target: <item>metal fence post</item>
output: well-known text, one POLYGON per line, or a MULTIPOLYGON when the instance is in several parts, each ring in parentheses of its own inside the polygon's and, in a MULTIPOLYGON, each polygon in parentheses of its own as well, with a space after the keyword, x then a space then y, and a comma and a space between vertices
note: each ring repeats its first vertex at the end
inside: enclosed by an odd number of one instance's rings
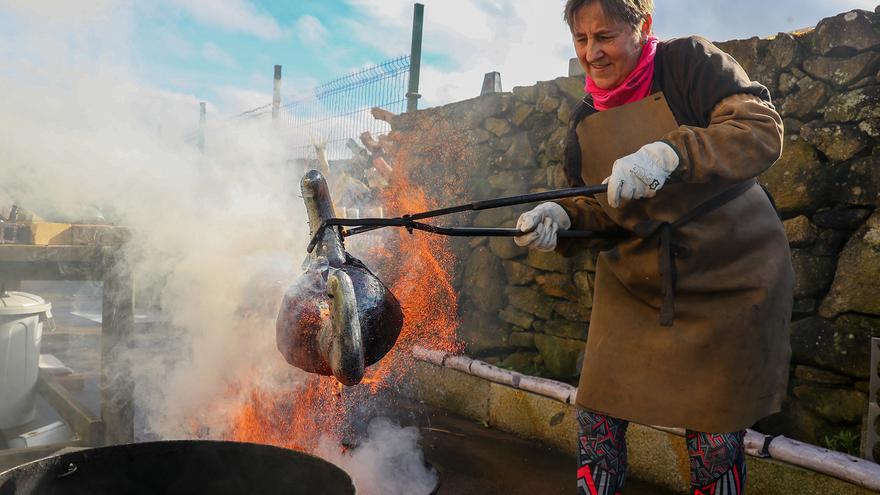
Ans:
POLYGON ((272 111, 272 117, 273 121, 277 121, 281 103, 281 85, 282 65, 274 65, 274 72, 273 94, 272 111))
POLYGON ((205 151, 205 145, 206 123, 206 102, 200 102, 200 112, 199 131, 197 143, 199 150, 203 152, 205 151))
POLYGON ((418 99, 422 96, 418 93, 419 89, 419 83, 422 41, 424 18, 424 5, 417 2, 414 7, 411 50, 410 55, 410 73, 408 91, 406 95, 407 99, 407 113, 417 111, 418 105, 418 99))

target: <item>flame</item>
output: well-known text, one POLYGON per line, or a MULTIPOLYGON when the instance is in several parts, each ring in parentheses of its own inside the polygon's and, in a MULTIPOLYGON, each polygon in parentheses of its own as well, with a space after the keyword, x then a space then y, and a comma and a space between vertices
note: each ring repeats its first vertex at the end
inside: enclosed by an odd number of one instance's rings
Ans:
MULTIPOLYGON (((229 429, 222 435, 223 439, 275 445, 312 453, 322 437, 328 437, 342 444, 351 429, 350 423, 352 412, 380 392, 399 385, 415 365, 410 351, 415 346, 458 353, 462 347, 455 334, 457 326, 457 298, 452 282, 452 272, 456 261, 448 238, 416 232, 412 234, 402 230, 385 232, 393 241, 370 250, 362 259, 377 271, 400 302, 404 313, 404 326, 394 348, 380 361, 369 368, 361 384, 345 388, 331 377, 311 375, 294 390, 260 387, 259 380, 243 377, 231 385, 224 399, 242 404, 229 416, 229 429)), ((462 175, 449 168, 414 167, 429 157, 436 157, 451 163, 464 163, 468 140, 450 128, 443 130, 430 122, 416 122, 411 132, 394 132, 394 147, 389 155, 393 158, 394 168, 380 198, 385 210, 392 216, 434 209, 454 198, 461 189, 454 183, 462 175), (441 185, 429 193, 421 184, 441 185), (430 177, 438 170, 445 170, 445 175, 430 177)))

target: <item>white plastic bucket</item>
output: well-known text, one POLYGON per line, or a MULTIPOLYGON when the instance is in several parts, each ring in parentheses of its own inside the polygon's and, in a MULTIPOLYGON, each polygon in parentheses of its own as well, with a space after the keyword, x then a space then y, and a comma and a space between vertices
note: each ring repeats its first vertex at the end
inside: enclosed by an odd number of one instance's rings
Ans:
POLYGON ((21 292, 5 291, 0 294, 0 429, 14 428, 34 420, 36 400, 36 385, 38 376, 40 347, 44 323, 48 323, 50 329, 54 328, 51 313, 51 304, 36 295, 21 292))

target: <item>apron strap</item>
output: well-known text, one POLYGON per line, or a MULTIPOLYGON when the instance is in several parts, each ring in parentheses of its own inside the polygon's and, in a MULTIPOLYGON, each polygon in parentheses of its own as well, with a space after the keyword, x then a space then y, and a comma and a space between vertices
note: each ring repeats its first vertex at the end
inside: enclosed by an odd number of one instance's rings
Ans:
POLYGON ((740 183, 715 196, 694 208, 674 222, 670 223, 666 222, 652 225, 659 230, 659 244, 658 251, 659 272, 661 279, 661 294, 663 298, 660 313, 660 326, 673 326, 674 320, 674 302, 677 274, 675 262, 676 256, 681 257, 682 249, 674 244, 674 238, 675 230, 685 224, 701 217, 713 211, 736 198, 756 184, 756 180, 749 180, 740 183))

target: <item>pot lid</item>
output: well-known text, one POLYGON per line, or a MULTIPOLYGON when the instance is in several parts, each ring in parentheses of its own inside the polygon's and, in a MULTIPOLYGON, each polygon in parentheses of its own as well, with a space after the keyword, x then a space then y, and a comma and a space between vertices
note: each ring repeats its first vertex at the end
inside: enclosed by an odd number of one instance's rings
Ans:
POLYGON ((0 315, 11 315, 34 314, 45 312, 51 310, 51 303, 45 301, 42 297, 32 294, 14 291, 5 291, 0 294, 0 315))

